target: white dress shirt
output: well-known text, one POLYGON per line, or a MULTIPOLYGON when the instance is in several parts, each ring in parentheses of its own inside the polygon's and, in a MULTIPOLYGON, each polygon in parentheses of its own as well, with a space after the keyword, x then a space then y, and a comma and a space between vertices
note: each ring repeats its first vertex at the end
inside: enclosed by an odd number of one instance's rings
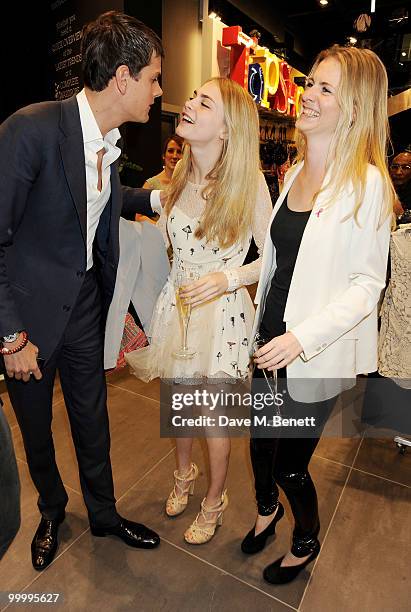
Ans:
MULTIPOLYGON (((86 177, 87 205, 87 271, 93 266, 92 247, 100 217, 111 195, 111 185, 110 180, 111 174, 110 165, 117 160, 121 153, 121 149, 115 145, 122 136, 117 128, 112 129, 103 137, 97 123, 86 96, 84 88, 76 96, 79 108, 80 120, 82 129, 84 146, 86 177), (102 160, 102 178, 101 191, 98 190, 98 183, 97 154, 101 149, 105 150, 102 160)), ((156 190, 151 193, 150 202, 154 211, 161 212, 160 191, 156 190)))
POLYGON ((115 145, 121 136, 117 128, 111 130, 103 137, 89 104, 83 88, 77 95, 84 145, 86 176, 87 202, 87 271, 93 266, 92 246, 100 217, 111 195, 110 166, 121 154, 121 149, 115 145), (97 187, 98 183, 97 152, 104 148, 105 152, 102 159, 102 187, 100 192, 97 187))

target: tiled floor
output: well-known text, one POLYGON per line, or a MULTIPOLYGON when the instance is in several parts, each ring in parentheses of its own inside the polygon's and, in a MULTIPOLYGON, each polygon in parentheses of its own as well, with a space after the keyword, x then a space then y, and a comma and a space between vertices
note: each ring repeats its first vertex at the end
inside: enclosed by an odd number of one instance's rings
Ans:
MULTIPOLYGON (((249 559, 240 552, 239 543, 254 520, 253 492, 247 438, 234 438, 228 480, 230 502, 223 525, 211 543, 197 548, 184 543, 182 533, 195 516, 206 486, 206 474, 203 445, 197 442, 194 447, 195 459, 201 467, 201 474, 187 511, 175 519, 166 519, 163 509, 164 500, 171 488, 174 457, 172 441, 159 438, 159 386, 157 381, 146 385, 124 371, 109 377, 109 405, 112 439, 112 460, 119 511, 126 516, 144 522, 160 532, 162 545, 154 551, 133 550, 113 538, 98 539, 91 536, 80 491, 76 464, 61 392, 57 384, 55 396, 54 436, 59 467, 70 497, 67 519, 61 528, 60 546, 55 562, 44 572, 38 575, 30 565, 30 542, 38 521, 36 494, 29 476, 20 434, 6 395, 2 395, 13 434, 22 483, 22 527, 12 546, 0 564, 0 592, 61 593, 60 609, 71 611, 100 611, 135 610, 147 612, 168 611, 285 611, 290 609, 308 612, 402 612, 410 609, 411 451, 401 457, 391 440, 323 438, 311 463, 311 472, 318 488, 322 526, 322 550, 317 560, 292 583, 281 587, 269 586, 261 577, 262 568, 286 550, 290 536, 290 510, 285 500, 287 519, 279 524, 277 538, 260 554, 249 559)), ((31 607, 49 608, 50 604, 31 607)))

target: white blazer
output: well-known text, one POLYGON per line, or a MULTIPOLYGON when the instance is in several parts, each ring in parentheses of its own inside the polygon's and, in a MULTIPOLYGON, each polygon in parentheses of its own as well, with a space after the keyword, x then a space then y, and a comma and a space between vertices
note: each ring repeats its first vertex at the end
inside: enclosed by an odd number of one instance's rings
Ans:
POLYGON ((167 279, 170 268, 163 238, 158 228, 153 224, 146 222, 133 222, 120 218, 120 255, 116 280, 115 290, 108 314, 105 333, 104 362, 104 369, 115 368, 119 354, 124 327, 125 318, 131 300, 146 332, 149 328, 154 308, 158 297, 167 279))
MULTIPOLYGON (((383 200, 383 180, 376 166, 368 165, 365 195, 358 216, 358 224, 350 214, 354 206, 354 195, 349 187, 329 206, 323 207, 327 192, 320 194, 307 223, 300 246, 292 278, 284 315, 287 330, 292 331, 303 348, 303 352, 287 367, 288 388, 293 398, 299 401, 311 402, 327 399, 354 385, 356 374, 371 372, 377 370, 377 306, 381 292, 385 285, 391 221, 389 217, 378 227, 383 200)), ((287 174, 282 192, 274 208, 267 231, 259 282, 255 299, 257 307, 252 337, 259 328, 266 299, 276 267, 276 253, 270 234, 271 224, 292 184, 303 166, 302 161, 287 174)))

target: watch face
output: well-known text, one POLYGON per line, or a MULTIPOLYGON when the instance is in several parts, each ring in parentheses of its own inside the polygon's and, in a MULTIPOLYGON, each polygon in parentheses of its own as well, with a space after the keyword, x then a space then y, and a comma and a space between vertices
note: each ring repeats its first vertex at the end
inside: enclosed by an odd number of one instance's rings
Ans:
POLYGON ((16 341, 19 335, 19 334, 17 331, 16 333, 8 335, 3 337, 3 341, 7 343, 10 343, 16 341))

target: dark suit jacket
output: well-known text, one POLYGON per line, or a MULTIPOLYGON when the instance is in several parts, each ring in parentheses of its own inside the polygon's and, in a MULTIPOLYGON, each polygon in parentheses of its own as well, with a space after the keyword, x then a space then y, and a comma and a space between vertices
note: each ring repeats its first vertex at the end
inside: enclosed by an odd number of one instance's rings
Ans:
MULTIPOLYGON (((30 340, 38 346, 40 357, 49 358, 61 338, 78 295, 86 270, 86 245, 87 205, 84 148, 79 112, 76 97, 60 102, 47 102, 31 105, 16 112, 0 126, 0 337, 24 328, 28 332, 30 340)), ((119 218, 122 210, 129 215, 136 211, 151 216, 150 191, 121 187, 119 178, 117 162, 111 166, 111 196, 101 216, 94 242, 94 261, 101 283, 104 315, 106 315, 113 294, 119 257, 119 218)))

